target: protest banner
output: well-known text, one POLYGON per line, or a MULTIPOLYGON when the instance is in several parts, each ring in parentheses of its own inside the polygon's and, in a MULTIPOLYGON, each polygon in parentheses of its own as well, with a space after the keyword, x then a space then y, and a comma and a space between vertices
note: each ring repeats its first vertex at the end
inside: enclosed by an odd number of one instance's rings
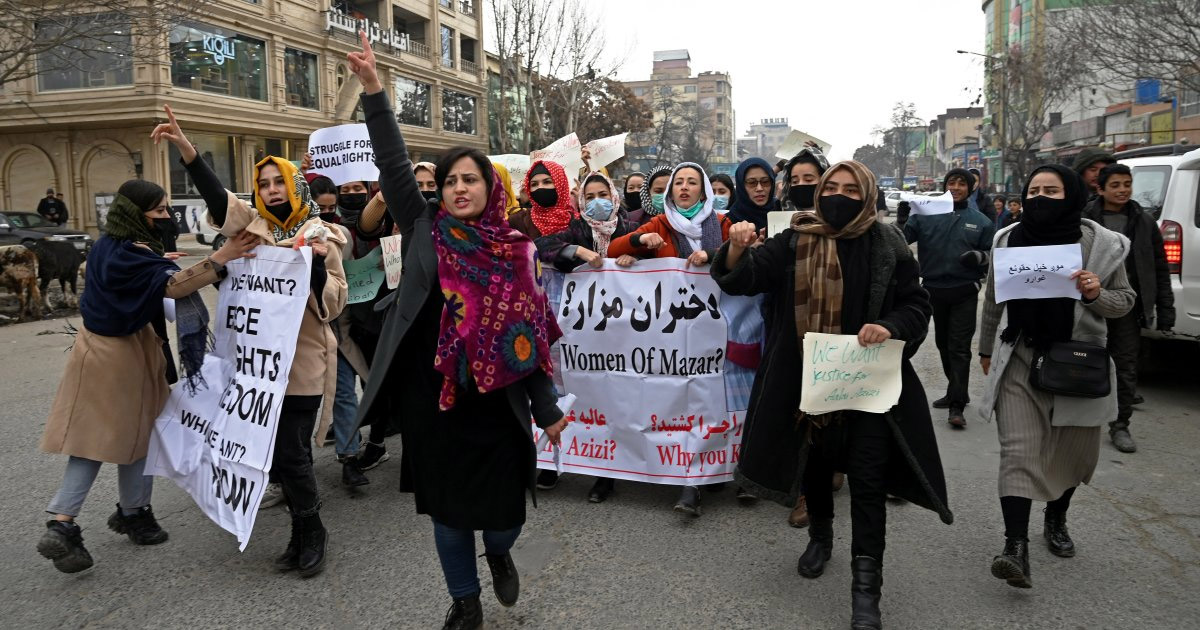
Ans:
POLYGON ((531 163, 530 156, 522 154, 504 154, 488 156, 489 161, 502 165, 506 168, 509 173, 513 188, 515 194, 519 195, 531 163))
POLYGON ((382 260, 382 248, 376 248, 361 258, 342 262, 348 287, 347 304, 353 304, 370 301, 375 297, 385 281, 385 269, 381 268, 380 264, 382 260))
POLYGON ((386 284, 389 289, 397 288, 402 275, 403 257, 401 243, 401 235, 384 236, 380 239, 381 249, 386 276, 386 284))
POLYGON ((590 156, 588 164, 591 170, 597 171, 625 156, 625 144, 628 132, 617 135, 591 141, 582 147, 589 151, 590 156))
POLYGON ((932 215, 947 214, 953 212, 953 198, 951 192, 947 191, 942 194, 935 196, 922 195, 905 192, 900 192, 900 200, 908 202, 910 209, 910 215, 932 215))
MULTIPOLYGON (((620 268, 610 259, 600 268, 583 267, 566 275, 545 271, 542 280, 565 336, 556 345, 556 372, 562 375, 560 390, 576 397, 571 405, 564 399, 569 427, 563 432, 560 459, 563 471, 673 485, 698 485, 730 481, 739 456, 745 413, 762 342, 761 300, 723 295, 706 269, 687 268, 684 259, 639 260, 634 268, 620 268)), ((556 467, 552 447, 539 448, 538 466, 549 470, 556 467)), ((543 431, 533 427, 535 442, 543 431)))
POLYGON ((844 410, 852 410, 876 413, 885 413, 898 403, 901 390, 901 365, 904 343, 898 339, 863 347, 855 336, 807 332, 803 340, 803 348, 800 410, 806 413, 819 414, 844 410))
POLYGON ((792 130, 778 150, 775 156, 780 159, 789 160, 800 152, 808 142, 812 142, 818 145, 821 151, 826 155, 830 154, 831 148, 830 144, 813 136, 798 130, 792 130))
POLYGON ((774 236, 781 233, 786 229, 790 227, 792 218, 797 213, 782 211, 771 211, 767 213, 768 224, 767 231, 767 237, 774 236))
POLYGON ((192 392, 184 383, 176 384, 151 434, 145 473, 169 478, 191 495, 203 512, 221 527, 237 536, 240 551, 247 546, 271 466, 277 425, 301 322, 310 291, 311 248, 293 249, 259 245, 255 258, 234 260, 226 264, 227 276, 221 281, 215 320, 215 344, 202 366, 203 383, 192 392))
POLYGON ((365 123, 342 125, 318 129, 309 136, 308 150, 312 157, 312 165, 309 171, 329 177, 337 186, 352 181, 378 181, 379 172, 374 163, 374 153, 365 123))
POLYGON ((1081 298, 1076 281, 1069 276, 1083 268, 1081 247, 1078 243, 1062 245, 1018 247, 1001 247, 993 249, 993 276, 995 280, 995 297, 998 304, 1012 299, 1081 298))
POLYGON ((551 161, 562 165, 569 179, 574 179, 579 171, 585 166, 582 157, 582 148, 576 133, 571 133, 543 149, 530 153, 531 163, 540 160, 551 161))

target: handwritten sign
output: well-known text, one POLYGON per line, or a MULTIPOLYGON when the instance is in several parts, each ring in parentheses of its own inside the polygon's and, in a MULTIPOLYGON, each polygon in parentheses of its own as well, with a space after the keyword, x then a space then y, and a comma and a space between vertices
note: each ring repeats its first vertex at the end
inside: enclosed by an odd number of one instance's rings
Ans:
POLYGON ((1069 276, 1083 268, 1081 246, 1077 243, 1065 245, 1018 247, 998 247, 993 250, 993 275, 995 282, 995 296, 998 304, 1012 299, 1081 298, 1076 282, 1069 276))
POLYGON ((818 145, 823 154, 828 155, 832 146, 828 143, 804 132, 797 130, 792 130, 778 150, 775 156, 780 159, 789 160, 800 152, 805 146, 807 142, 812 142, 818 145))
POLYGON ((895 339, 865 347, 860 345, 856 336, 807 332, 803 341, 803 358, 800 409, 808 414, 819 414, 843 410, 853 410, 874 413, 885 413, 898 403, 901 390, 901 363, 904 343, 895 339))
POLYGON ((609 137, 595 140, 583 146, 589 151, 590 157, 588 164, 592 170, 599 170, 625 156, 625 144, 628 132, 609 137))
MULTIPOLYGON (((600 268, 583 267, 567 275, 544 269, 542 281, 565 336, 551 349, 563 390, 572 394, 559 403, 569 423, 562 437, 560 464, 546 443, 538 448, 538 467, 598 476, 674 485, 695 485, 730 481, 739 458, 745 414, 762 341, 761 299, 724 296, 706 270, 689 269, 681 259, 640 260, 633 270, 619 267, 610 259, 600 268)), ((542 430, 533 427, 535 442, 542 430)))
POLYGON ((193 392, 182 383, 174 388, 151 433, 145 473, 169 478, 191 495, 203 512, 224 529, 236 535, 241 551, 248 543, 271 467, 277 425, 287 386, 298 335, 310 289, 311 248, 257 247, 252 259, 236 259, 226 264, 227 276, 220 282, 213 351, 205 357, 201 372, 203 383, 193 392))
POLYGON ((389 289, 394 289, 398 287, 402 274, 402 268, 403 264, 401 242, 402 237, 400 235, 384 236, 380 239, 381 249, 381 254, 383 258, 386 277, 386 283, 389 289))
POLYGON ((544 149, 536 151, 530 154, 531 162, 542 160, 551 161, 563 166, 569 179, 575 179, 579 170, 585 167, 582 157, 582 146, 576 134, 572 133, 559 139, 544 149))
POLYGON ((379 267, 382 259, 382 248, 376 248, 363 257, 358 259, 342 262, 348 286, 347 304, 352 304, 370 301, 375 297, 385 281, 385 270, 379 267))
POLYGON ((934 196, 921 195, 904 192, 900 192, 900 200, 909 203, 911 215, 936 215, 952 213, 954 209, 952 193, 947 191, 940 195, 934 196))
POLYGON ((365 123, 342 125, 318 129, 310 135, 308 149, 312 156, 311 172, 327 176, 337 185, 353 181, 378 181, 379 172, 374 163, 374 152, 365 123))
POLYGON ((790 227, 792 219, 795 213, 783 211, 772 211, 767 213, 767 236, 770 237, 781 233, 790 227))
POLYGON ((505 154, 488 156, 489 161, 504 166, 509 173, 514 189, 514 193, 519 195, 525 176, 529 169, 531 164, 530 156, 522 154, 505 154))

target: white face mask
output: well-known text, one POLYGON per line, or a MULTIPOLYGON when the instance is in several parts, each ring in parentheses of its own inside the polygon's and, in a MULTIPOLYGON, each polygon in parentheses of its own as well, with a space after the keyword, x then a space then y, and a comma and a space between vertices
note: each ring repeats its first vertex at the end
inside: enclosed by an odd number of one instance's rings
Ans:
POLYGON ((714 210, 720 211, 724 211, 728 208, 729 200, 729 196, 716 195, 713 199, 713 206, 714 210))

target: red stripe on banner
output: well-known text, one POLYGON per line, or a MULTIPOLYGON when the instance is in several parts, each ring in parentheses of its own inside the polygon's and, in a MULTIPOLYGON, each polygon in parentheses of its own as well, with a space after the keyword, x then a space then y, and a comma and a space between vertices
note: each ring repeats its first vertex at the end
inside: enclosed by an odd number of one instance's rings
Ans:
MULTIPOLYGON (((595 470, 637 475, 645 477, 654 477, 680 479, 701 479, 728 475, 732 475, 732 472, 712 474, 710 475, 676 475, 652 474, 636 471, 632 471, 584 465, 564 463, 563 468, 570 467, 591 470, 595 470)), ((554 464, 553 460, 546 460, 538 459, 538 463, 554 464)))
POLYGON ((563 274, 564 276, 572 274, 583 273, 614 273, 637 274, 674 273, 683 273, 689 275, 696 275, 707 276, 712 275, 708 272, 698 272, 675 269, 649 270, 641 271, 618 269, 599 269, 595 270, 579 270, 570 272, 570 274, 563 274))

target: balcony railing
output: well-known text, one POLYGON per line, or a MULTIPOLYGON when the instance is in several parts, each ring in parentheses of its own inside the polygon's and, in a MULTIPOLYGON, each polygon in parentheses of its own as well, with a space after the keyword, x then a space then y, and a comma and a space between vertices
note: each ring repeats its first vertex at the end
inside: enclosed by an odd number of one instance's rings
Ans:
POLYGON ((454 59, 449 59, 445 57, 441 57, 441 65, 446 68, 450 68, 451 69, 455 67, 454 59))
POLYGON ((429 46, 420 42, 414 41, 410 39, 408 43, 408 47, 407 52, 415 56, 425 59, 430 59, 431 55, 431 51, 429 46))
POLYGON ((458 4, 460 12, 469 16, 474 16, 475 14, 474 4, 473 0, 460 0, 458 4))
POLYGON ((470 61, 464 59, 460 61, 460 69, 465 72, 474 75, 478 76, 480 72, 480 67, 477 63, 470 61))

